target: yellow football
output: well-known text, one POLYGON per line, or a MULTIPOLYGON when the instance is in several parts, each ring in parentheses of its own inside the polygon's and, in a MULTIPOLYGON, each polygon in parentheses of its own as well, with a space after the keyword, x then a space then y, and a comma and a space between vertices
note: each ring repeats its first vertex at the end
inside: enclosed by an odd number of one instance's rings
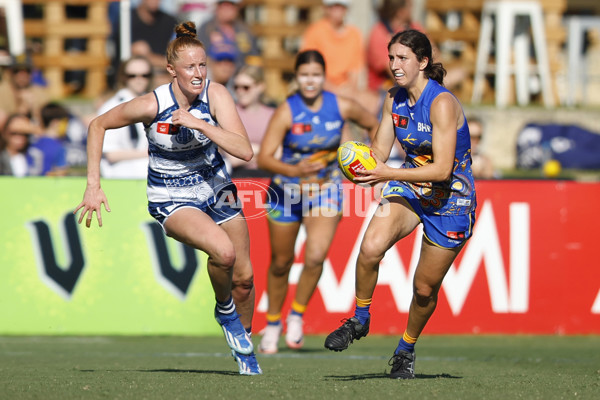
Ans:
POLYGON ((348 141, 339 146, 337 153, 337 158, 339 167, 346 178, 355 183, 354 179, 357 175, 357 171, 364 170, 369 170, 375 168, 376 164, 372 151, 366 144, 356 141, 348 141))

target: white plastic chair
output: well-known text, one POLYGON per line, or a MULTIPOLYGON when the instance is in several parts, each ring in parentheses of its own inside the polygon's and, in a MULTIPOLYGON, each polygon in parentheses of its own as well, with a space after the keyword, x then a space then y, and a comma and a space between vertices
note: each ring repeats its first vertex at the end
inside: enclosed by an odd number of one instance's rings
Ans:
POLYGON ((554 106, 554 99, 546 43, 546 39, 542 8, 538 1, 489 1, 483 5, 477 54, 472 103, 480 103, 484 88, 483 84, 486 74, 495 74, 495 102, 498 107, 504 107, 508 105, 510 76, 515 75, 517 101, 519 105, 525 105, 529 103, 531 94, 530 85, 530 75, 532 71, 539 76, 544 104, 548 107, 554 106), (495 65, 489 63, 490 54, 492 47, 492 34, 495 27, 495 52, 496 60, 495 65), (529 52, 530 48, 530 39, 533 39, 536 61, 531 69, 529 52), (511 51, 514 51, 514 62, 511 62, 511 51), (531 35, 528 31, 531 26, 531 35))
POLYGON ((585 96, 587 92, 585 83, 587 74, 582 68, 585 64, 585 59, 582 59, 583 55, 584 35, 588 29, 596 29, 600 30, 600 16, 581 16, 570 16, 565 18, 568 34, 567 48, 568 58, 568 64, 567 77, 568 87, 563 101, 565 105, 570 106, 576 105, 576 95, 581 88, 582 96, 582 102, 585 102, 585 96))

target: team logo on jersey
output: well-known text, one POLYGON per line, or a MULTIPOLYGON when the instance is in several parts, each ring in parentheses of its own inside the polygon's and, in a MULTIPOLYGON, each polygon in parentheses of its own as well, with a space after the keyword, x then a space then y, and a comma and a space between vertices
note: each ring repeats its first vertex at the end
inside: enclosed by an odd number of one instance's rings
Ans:
POLYGON ((294 123, 291 129, 291 133, 295 135, 301 135, 305 133, 313 131, 312 130, 312 125, 307 123, 294 123))
POLYGON ((161 134, 175 135, 179 132, 179 128, 176 126, 172 124, 168 123, 160 123, 160 121, 157 125, 157 132, 161 134))
POLYGON ((407 116, 403 116, 398 114, 392 114, 393 121, 395 126, 400 128, 403 129, 407 129, 408 127, 409 120, 407 116))
MULTIPOLYGON (((194 130, 192 130, 186 127, 181 127, 178 131, 176 136, 175 139, 178 143, 182 144, 186 144, 190 142, 194 137, 194 130)), ((200 133, 198 139, 198 140, 202 142, 203 141, 200 139, 200 135, 204 140, 208 141, 208 140, 204 135, 200 133)))

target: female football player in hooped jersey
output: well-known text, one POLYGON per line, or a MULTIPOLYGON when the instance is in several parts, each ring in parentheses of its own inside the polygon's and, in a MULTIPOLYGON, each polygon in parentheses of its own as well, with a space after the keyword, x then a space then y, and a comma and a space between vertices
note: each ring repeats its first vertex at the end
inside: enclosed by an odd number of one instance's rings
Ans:
POLYGON ((303 346, 303 314, 321 276, 323 265, 341 217, 342 206, 341 173, 337 166, 336 153, 341 141, 344 122, 348 120, 367 130, 370 138, 374 136, 378 123, 377 118, 352 99, 342 97, 323 90, 325 79, 325 61, 320 52, 313 50, 306 50, 297 55, 295 66, 295 77, 299 88, 274 113, 262 142, 257 160, 260 168, 274 173, 270 188, 271 195, 267 201, 271 251, 271 263, 268 271, 267 290, 268 297, 267 324, 258 350, 265 353, 274 353, 278 351, 278 340, 282 331, 281 312, 287 294, 289 273, 294 261, 296 240, 301 224, 305 226, 306 234, 304 265, 287 320, 286 343, 290 348, 297 349, 303 346), (281 157, 277 157, 279 147, 283 150, 281 157))
POLYGON ((250 375, 260 374, 261 370, 255 359, 250 334, 254 305, 253 273, 249 255, 249 238, 247 226, 236 197, 236 189, 226 171, 224 162, 216 147, 247 162, 252 158, 253 152, 244 127, 237 113, 233 99, 225 87, 207 80, 207 56, 203 45, 197 38, 194 22, 184 22, 175 27, 176 37, 167 48, 167 69, 172 77, 172 82, 158 87, 152 92, 115 107, 92 121, 88 133, 88 158, 87 185, 83 199, 74 212, 82 209, 79 224, 87 214, 86 225, 90 227, 94 211, 101 227, 101 205, 111 211, 101 186, 99 168, 105 131, 141 122, 145 124, 149 145, 149 161, 147 191, 149 212, 162 226, 168 236, 208 254, 207 270, 216 296, 215 318, 221 326, 241 374, 250 375))
POLYGON ((370 184, 384 183, 379 210, 372 218, 364 235, 356 265, 356 313, 326 338, 325 347, 335 351, 343 351, 355 339, 360 339, 368 334, 370 322, 369 309, 377 280, 379 264, 388 249, 415 229, 419 224, 423 224, 422 247, 413 282, 413 296, 409 311, 407 327, 390 361, 392 378, 409 379, 414 378, 415 344, 436 306, 438 293, 445 275, 471 234, 475 218, 476 198, 471 166, 470 134, 461 104, 442 84, 445 71, 441 64, 432 62, 432 47, 427 37, 418 31, 408 30, 396 34, 388 44, 389 65, 397 86, 389 91, 383 106, 382 120, 371 147, 377 162, 375 169, 362 171, 356 182, 370 184), (407 154, 403 168, 392 168, 385 164, 396 138, 407 154))

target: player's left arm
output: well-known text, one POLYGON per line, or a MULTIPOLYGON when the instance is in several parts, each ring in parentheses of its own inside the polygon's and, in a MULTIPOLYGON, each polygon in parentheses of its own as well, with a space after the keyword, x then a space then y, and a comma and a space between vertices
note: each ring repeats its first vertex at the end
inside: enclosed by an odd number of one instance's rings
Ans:
POLYGON ((441 182, 450 179, 454 165, 457 136, 457 131, 462 124, 463 115, 461 107, 456 98, 451 93, 442 93, 433 100, 430 111, 430 119, 432 126, 432 160, 433 162, 415 170, 421 170, 425 179, 417 182, 441 182))

